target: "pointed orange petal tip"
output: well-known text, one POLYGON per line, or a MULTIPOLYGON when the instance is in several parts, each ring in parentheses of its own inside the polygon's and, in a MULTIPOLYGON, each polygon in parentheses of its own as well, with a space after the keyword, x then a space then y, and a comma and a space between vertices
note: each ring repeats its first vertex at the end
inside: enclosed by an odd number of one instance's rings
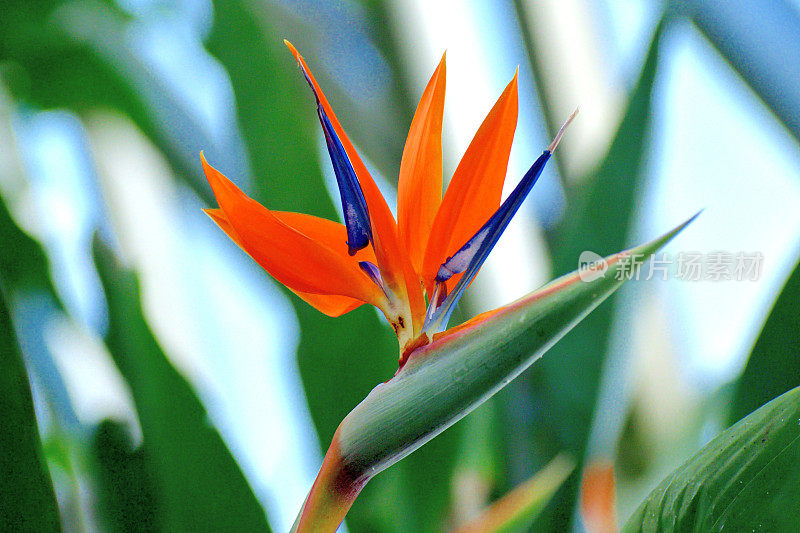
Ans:
POLYGON ((307 65, 304 59, 300 54, 294 45, 288 40, 284 39, 284 43, 287 47, 293 56, 298 65, 307 79, 312 85, 315 93, 319 92, 319 88, 317 87, 315 82, 310 79, 310 73, 307 65))
POLYGON ((217 178, 216 174, 218 173, 208 162, 204 155, 204 153, 201 149, 200 153, 200 157, 203 170, 206 177, 213 190, 214 186, 214 182, 217 178))
MULTIPOLYGON (((422 275, 428 291, 433 291, 433 282, 440 265, 474 235, 500 206, 503 186, 507 170, 509 157, 517 122, 518 106, 518 89, 516 75, 507 85, 481 124, 460 161, 447 188, 434 221, 423 261, 422 275)), ((453 288, 460 276, 448 282, 448 288, 453 288)))
POLYGON ((212 209, 208 208, 203 210, 222 231, 241 248, 244 250, 245 248, 240 238, 227 218, 222 209, 212 209))
MULTIPOLYGON (((224 191, 229 193, 234 192, 238 192, 241 194, 237 187, 220 172, 208 163, 201 150, 200 156, 204 173, 219 204, 220 201, 220 195, 224 191)), ((219 207, 222 207, 221 202, 219 207)))
POLYGON ((431 229, 442 199, 442 127, 445 98, 446 70, 444 56, 426 85, 413 117, 403 151, 399 173, 397 203, 397 220, 400 239, 404 244, 416 272, 421 272, 424 255, 431 229))
POLYGON ((204 151, 202 149, 200 152, 200 156, 203 169, 206 176, 208 178, 210 172, 215 171, 208 162, 204 155, 204 151))
POLYGON ((511 81, 509 82, 504 90, 504 93, 508 93, 510 95, 514 95, 511 97, 515 100, 518 100, 518 81, 519 67, 517 67, 511 81))
POLYGON ((224 218, 224 215, 222 215, 221 210, 217 208, 203 208, 202 211, 211 218, 216 221, 217 220, 224 218))
POLYGON ((284 43, 287 47, 297 62, 302 66, 303 66, 303 59, 294 45, 289 41, 285 39, 284 38, 284 43))

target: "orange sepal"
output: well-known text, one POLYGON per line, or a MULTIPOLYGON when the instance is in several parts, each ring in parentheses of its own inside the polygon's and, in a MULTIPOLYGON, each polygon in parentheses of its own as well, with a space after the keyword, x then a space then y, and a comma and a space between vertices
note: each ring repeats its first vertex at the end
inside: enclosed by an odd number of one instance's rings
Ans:
MULTIPOLYGON (((274 215, 284 223, 316 241, 327 246, 337 252, 346 260, 376 262, 375 254, 371 247, 367 247, 360 250, 352 257, 347 253, 347 231, 344 224, 302 213, 273 211, 274 215)), ((362 305, 364 302, 345 296, 305 293, 293 290, 298 296, 317 309, 327 315, 333 317, 338 317, 362 305)))
POLYGON ((369 261, 374 263, 376 260, 374 252, 370 246, 359 250, 354 256, 349 256, 347 245, 347 231, 345 225, 334 221, 302 213, 279 211, 271 211, 272 214, 285 224, 312 239, 328 247, 345 259, 355 262, 362 261, 369 261))
POLYGON ((354 299, 346 296, 306 293, 289 288, 290 290, 307 303, 322 313, 333 318, 339 317, 363 305, 365 302, 354 299))
MULTIPOLYGON (((331 317, 338 317, 364 304, 364 302, 350 297, 330 294, 322 294, 306 293, 287 287, 295 294, 321 312, 331 317)), ((273 212, 279 219, 310 237, 320 240, 309 228, 315 222, 320 221, 315 225, 323 228, 323 234, 334 236, 332 232, 328 231, 326 226, 330 225, 339 226, 336 232, 337 238, 347 234, 344 225, 309 215, 294 213, 273 212), (304 229, 302 223, 303 219, 309 219, 309 223, 304 229), (292 220, 291 216, 285 215, 296 215, 298 220, 292 220)), ((242 249, 247 252, 229 221, 221 209, 204 209, 205 213, 242 249)), ((374 261, 374 255, 369 249, 364 249, 357 254, 358 260, 374 261), (363 257, 359 257, 363 252, 363 257)))
POLYGON ((360 269, 357 262, 285 223, 272 212, 248 197, 234 184, 209 164, 201 154, 204 171, 238 244, 277 280, 293 290, 305 293, 346 296, 381 307, 386 303, 384 293, 360 269))
MULTIPOLYGON (((504 181, 517 120, 518 105, 517 73, 505 89, 479 128, 456 169, 445 194, 434 222, 423 262, 422 276, 427 289, 431 294, 434 279, 440 266, 473 236, 500 206, 504 181)), ((454 275, 447 283, 449 291, 456 284, 461 275, 454 275)))
POLYGON ((290 42, 285 40, 286 45, 302 69, 341 142, 352 164, 362 190, 369 211, 373 237, 373 244, 377 261, 385 283, 400 299, 408 299, 415 324, 425 315, 425 303, 423 294, 405 250, 400 245, 396 222, 389 207, 351 141, 342 127, 323 92, 304 59, 290 42))
POLYGON ((404 148, 400 168, 398 186, 398 226, 401 241, 405 246, 414 269, 418 272, 422 272, 422 264, 433 222, 442 199, 442 128, 445 93, 445 78, 446 74, 445 55, 441 60, 425 89, 415 112, 404 148))

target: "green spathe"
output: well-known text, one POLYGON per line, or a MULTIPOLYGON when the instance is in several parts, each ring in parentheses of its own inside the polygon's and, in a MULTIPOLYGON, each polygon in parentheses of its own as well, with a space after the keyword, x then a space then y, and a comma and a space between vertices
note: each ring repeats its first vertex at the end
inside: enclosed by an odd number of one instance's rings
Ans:
POLYGON ((531 364, 598 305, 624 283, 634 261, 639 264, 665 244, 694 219, 694 217, 657 240, 607 258, 608 271, 596 279, 585 281, 575 272, 554 281, 537 291, 502 309, 484 321, 438 339, 414 353, 404 367, 390 380, 377 386, 341 423, 338 433, 342 470, 346 478, 359 486, 377 473, 400 460, 449 427, 499 390, 531 364))

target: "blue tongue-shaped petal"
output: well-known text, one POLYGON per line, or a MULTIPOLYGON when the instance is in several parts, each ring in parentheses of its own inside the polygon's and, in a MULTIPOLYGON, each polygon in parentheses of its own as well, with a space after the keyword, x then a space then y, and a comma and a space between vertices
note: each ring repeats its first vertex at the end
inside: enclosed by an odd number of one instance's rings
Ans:
POLYGON ((439 306, 434 308, 432 303, 423 330, 430 334, 439 332, 446 328, 449 318, 462 294, 479 270, 500 237, 539 177, 552 152, 546 150, 536 161, 507 199, 477 233, 440 267, 436 277, 437 294, 441 285, 455 274, 465 272, 453 290, 439 306))
POLYGON ((344 220, 347 232, 348 253, 352 255, 369 244, 372 238, 372 234, 368 210, 364 196, 352 165, 341 142, 323 108, 318 105, 318 113, 325 136, 328 150, 334 169, 341 198, 344 220))
POLYGON ((321 103, 314 86, 302 62, 298 61, 301 70, 316 99, 318 115, 322 126, 340 193, 344 220, 347 232, 348 253, 352 256, 359 250, 365 248, 370 242, 372 238, 372 233, 368 210, 364 196, 353 167, 347 154, 321 103))
POLYGON ((513 191, 486 223, 452 256, 441 265, 436 277, 436 286, 425 322, 423 329, 429 336, 445 329, 456 304, 483 264, 491 251, 540 176, 545 166, 567 127, 577 113, 577 109, 561 128, 553 142, 533 164, 513 191), (464 273, 450 294, 438 305, 439 296, 444 283, 454 275, 464 273))

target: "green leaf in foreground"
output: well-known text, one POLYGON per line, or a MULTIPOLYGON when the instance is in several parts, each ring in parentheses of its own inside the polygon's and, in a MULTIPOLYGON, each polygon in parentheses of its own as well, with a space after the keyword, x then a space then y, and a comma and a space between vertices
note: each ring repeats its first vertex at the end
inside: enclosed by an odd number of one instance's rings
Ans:
POLYGON ((625 282, 641 263, 672 238, 692 220, 691 219, 664 236, 647 244, 606 258, 602 271, 575 272, 556 280, 537 291, 491 314, 449 331, 411 354, 407 362, 390 380, 375 387, 366 398, 347 415, 338 428, 297 524, 299 531, 332 531, 338 526, 360 490, 373 476, 411 453, 459 420, 502 388, 540 357, 568 331, 625 282))
POLYGON ((797 318, 800 313, 800 264, 798 264, 787 281, 770 312, 750 355, 746 366, 737 383, 731 405, 730 422, 735 422, 761 405, 800 384, 800 356, 796 347, 800 344, 800 330, 797 326, 797 318))
POLYGON ((520 530, 532 523, 552 496, 574 469, 575 464, 573 460, 564 455, 559 455, 535 475, 495 502, 483 513, 472 522, 456 530, 456 533, 499 533, 520 530))
POLYGON ((656 531, 706 532, 713 531, 796 531, 800 505, 800 388, 795 388, 757 410, 718 436, 670 475, 647 497, 623 528, 623 532, 656 531))
POLYGON ((22 356, 17 344, 10 315, 2 285, 0 285, 0 389, 2 396, 0 403, 0 531, 60 531, 60 522, 54 490, 45 462, 37 426, 29 383, 22 356))
POLYGON ((130 387, 142 429, 146 461, 158 496, 158 516, 154 519, 167 531, 269 531, 266 516, 238 466, 218 433, 210 424, 205 410, 189 384, 169 362, 149 329, 141 309, 138 284, 135 275, 117 263, 108 249, 100 241, 95 241, 95 260, 103 285, 109 309, 109 330, 106 341, 115 363, 130 387))

